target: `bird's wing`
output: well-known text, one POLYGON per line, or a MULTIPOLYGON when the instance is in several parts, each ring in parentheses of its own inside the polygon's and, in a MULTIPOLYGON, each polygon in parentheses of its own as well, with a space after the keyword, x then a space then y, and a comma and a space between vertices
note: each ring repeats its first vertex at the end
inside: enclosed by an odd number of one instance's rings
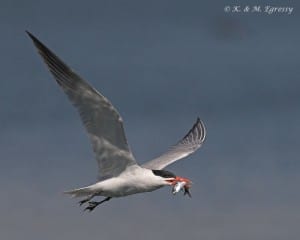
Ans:
POLYGON ((176 161, 188 156, 189 155, 194 152, 199 148, 200 148, 205 139, 206 133, 205 127, 202 121, 198 118, 196 122, 193 126, 191 130, 176 144, 170 148, 167 152, 156 158, 142 165, 142 167, 150 169, 154 169, 158 170, 162 169, 176 161))
POLYGON ((35 37, 31 33, 27 32, 47 66, 57 82, 61 87, 78 111, 82 121, 87 131, 92 144, 93 149, 95 153, 99 168, 99 172, 101 176, 115 176, 119 174, 128 166, 136 163, 128 145, 123 127, 123 122, 118 112, 108 100, 85 81, 62 61, 42 43, 35 37))

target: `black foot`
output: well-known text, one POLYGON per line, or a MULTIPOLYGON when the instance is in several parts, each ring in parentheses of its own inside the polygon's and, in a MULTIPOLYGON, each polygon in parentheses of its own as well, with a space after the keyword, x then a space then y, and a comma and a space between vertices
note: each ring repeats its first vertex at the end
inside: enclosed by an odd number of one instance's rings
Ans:
POLYGON ((82 200, 78 202, 80 206, 89 201, 91 199, 86 199, 82 200))
POLYGON ((78 202, 80 206, 85 203, 91 200, 95 195, 93 194, 88 197, 78 202))
POLYGON ((88 207, 85 208, 84 211, 89 210, 90 212, 101 203, 99 202, 97 202, 91 201, 87 203, 89 204, 88 207))
POLYGON ((89 206, 88 204, 88 207, 85 208, 84 211, 89 210, 91 212, 93 209, 94 211, 94 208, 98 206, 98 205, 110 200, 111 198, 112 197, 108 197, 103 200, 99 202, 91 201, 88 202, 89 206))

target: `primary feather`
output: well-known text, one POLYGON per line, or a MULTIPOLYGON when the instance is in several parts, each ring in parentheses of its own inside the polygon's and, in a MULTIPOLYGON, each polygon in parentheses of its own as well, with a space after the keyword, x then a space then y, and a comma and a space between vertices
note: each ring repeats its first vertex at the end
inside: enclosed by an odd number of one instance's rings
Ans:
POLYGON ((92 143, 93 150, 95 153, 99 168, 99 172, 102 177, 109 176, 116 176, 123 172, 128 165, 137 164, 131 152, 125 136, 122 119, 117 111, 109 101, 95 89, 92 87, 70 68, 42 43, 30 33, 27 32, 30 37, 33 41, 44 61, 57 82, 61 87, 78 111, 92 143))
POLYGON ((206 130, 204 125, 202 121, 198 118, 197 119, 197 120, 190 131, 176 144, 170 148, 167 152, 156 158, 142 165, 142 167, 144 167, 150 169, 158 169, 158 170, 162 169, 176 161, 188 156, 194 152, 199 148, 200 148, 205 139, 206 135, 206 130))

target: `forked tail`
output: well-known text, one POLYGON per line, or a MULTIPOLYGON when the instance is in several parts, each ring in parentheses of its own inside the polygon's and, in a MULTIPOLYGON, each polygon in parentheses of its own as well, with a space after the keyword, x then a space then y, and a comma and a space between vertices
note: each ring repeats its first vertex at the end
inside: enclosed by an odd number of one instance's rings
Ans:
POLYGON ((76 189, 72 190, 63 192, 66 194, 70 194, 71 196, 71 197, 75 198, 76 197, 80 197, 87 196, 91 194, 91 188, 89 187, 85 187, 76 189))

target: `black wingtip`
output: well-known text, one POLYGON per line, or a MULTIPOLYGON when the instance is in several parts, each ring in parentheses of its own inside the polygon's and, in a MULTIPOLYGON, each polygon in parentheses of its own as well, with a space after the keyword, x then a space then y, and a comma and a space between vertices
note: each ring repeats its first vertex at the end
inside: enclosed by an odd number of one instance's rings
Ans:
POLYGON ((49 54, 56 56, 55 54, 51 52, 51 50, 46 47, 40 40, 36 38, 33 34, 26 30, 27 31, 25 31, 33 42, 33 43, 38 50, 38 51, 42 57, 43 57, 46 62, 48 64, 46 60, 45 60, 45 56, 43 56, 49 54))
POLYGON ((199 139, 202 143, 205 139, 206 135, 206 129, 204 124, 198 116, 197 119, 193 126, 190 130, 184 137, 182 140, 184 140, 184 139, 192 137, 193 139, 194 132, 198 132, 197 136, 196 134, 198 141, 199 139))
POLYGON ((31 33, 27 30, 25 30, 26 33, 33 41, 35 38, 32 33, 31 33))
POLYGON ((29 37, 30 37, 33 42, 37 47, 41 45, 42 47, 43 45, 33 34, 26 30, 25 32, 26 32, 29 37))
POLYGON ((193 128, 194 128, 199 125, 203 125, 203 123, 200 118, 199 116, 198 116, 195 123, 194 122, 193 128))
POLYGON ((204 129, 205 127, 203 121, 199 118, 201 117, 197 117, 197 119, 194 125, 195 128, 198 124, 198 126, 201 125, 202 125, 204 129))

